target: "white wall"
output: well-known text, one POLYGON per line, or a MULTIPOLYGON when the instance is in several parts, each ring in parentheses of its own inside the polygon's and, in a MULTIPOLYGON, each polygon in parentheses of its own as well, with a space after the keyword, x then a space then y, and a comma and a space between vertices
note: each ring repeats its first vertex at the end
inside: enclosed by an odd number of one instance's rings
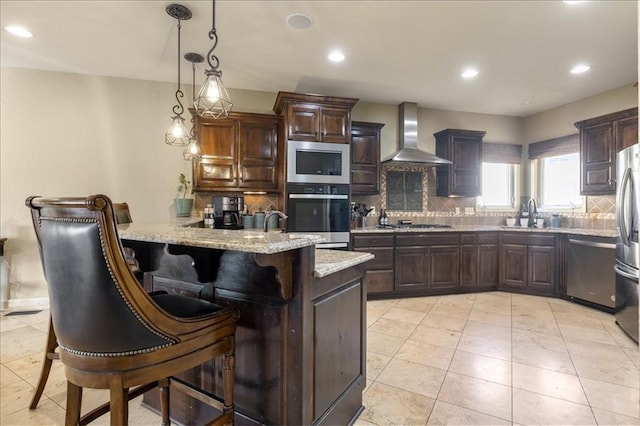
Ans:
MULTIPOLYGON (((57 196, 83 196, 95 193, 105 193, 115 201, 128 201, 134 220, 144 222, 165 222, 174 216, 172 201, 177 192, 177 179, 180 172, 191 175, 190 163, 183 160, 180 148, 170 147, 164 143, 164 133, 169 125, 174 98, 175 84, 19 69, 2 68, 0 78, 0 235, 8 239, 5 245, 5 260, 10 267, 10 299, 46 297, 46 290, 29 213, 23 202, 30 195, 57 196)), ((230 90, 235 110, 270 112, 275 100, 275 94, 230 90)), ((191 94, 191 86, 183 88, 185 93, 191 94)))
MULTIPOLYGON (((487 142, 502 143, 522 143, 524 119, 519 117, 514 117, 443 110, 418 108, 418 147, 433 153, 435 152, 435 142, 434 133, 448 128, 472 130, 482 130, 487 132, 483 140, 487 142)), ((398 120, 398 105, 378 104, 363 102, 358 102, 352 111, 352 119, 356 121, 364 121, 384 123, 381 139, 381 159, 396 151, 399 127, 398 120)))
POLYGON ((631 84, 570 103, 525 118, 523 140, 526 144, 578 133, 577 129, 573 126, 575 122, 638 106, 638 90, 631 84))

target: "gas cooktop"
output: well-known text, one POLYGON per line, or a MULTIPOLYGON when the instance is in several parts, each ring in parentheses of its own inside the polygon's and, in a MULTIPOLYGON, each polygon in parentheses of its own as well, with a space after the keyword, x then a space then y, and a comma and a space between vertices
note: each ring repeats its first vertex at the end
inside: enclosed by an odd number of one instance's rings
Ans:
POLYGON ((418 224, 404 223, 400 223, 396 225, 377 225, 377 228, 384 229, 416 229, 437 228, 451 228, 451 225, 431 224, 418 224))

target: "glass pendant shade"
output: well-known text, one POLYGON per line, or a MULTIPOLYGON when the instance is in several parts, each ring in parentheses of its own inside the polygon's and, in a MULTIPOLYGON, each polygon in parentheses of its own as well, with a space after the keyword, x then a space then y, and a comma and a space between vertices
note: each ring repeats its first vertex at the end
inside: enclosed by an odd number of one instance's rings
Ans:
POLYGON ((183 152, 183 156, 185 160, 189 161, 200 156, 200 151, 198 143, 196 139, 192 137, 192 138, 189 139, 189 144, 188 144, 183 152))
POLYGON ((170 125, 165 135, 165 141, 168 145, 177 146, 187 146, 189 143, 190 135, 185 125, 185 120, 180 116, 174 116, 170 125))
POLYGON ((194 107, 202 117, 221 118, 227 117, 233 106, 228 93, 221 79, 221 72, 208 70, 206 73, 207 76, 194 102, 194 107))

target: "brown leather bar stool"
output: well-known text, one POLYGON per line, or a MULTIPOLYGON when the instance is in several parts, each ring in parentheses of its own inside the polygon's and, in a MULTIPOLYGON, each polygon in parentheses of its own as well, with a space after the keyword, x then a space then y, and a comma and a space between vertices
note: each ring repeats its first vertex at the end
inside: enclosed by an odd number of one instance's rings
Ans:
POLYGON ((96 417, 94 411, 80 418, 82 387, 110 389, 111 425, 124 425, 128 423, 128 400, 156 386, 160 386, 162 423, 169 424, 169 388, 174 386, 196 397, 199 391, 182 382, 173 380, 173 376, 219 356, 223 356, 223 403, 204 393, 200 399, 223 411, 211 424, 234 424, 233 391, 235 355, 235 333, 238 311, 198 299, 168 294, 148 295, 139 284, 127 264, 117 232, 114 208, 106 195, 95 195, 85 198, 50 198, 30 197, 25 201, 31 212, 49 292, 52 323, 59 346, 60 361, 64 364, 67 383, 66 425, 84 424, 96 417))
MULTIPOLYGON (((57 340, 50 317, 49 326, 46 343, 44 358, 41 372, 37 386, 29 407, 32 410, 36 408, 43 393, 52 367, 53 360, 58 360, 59 356, 56 350, 58 346, 57 340)), ((132 219, 128 204, 126 203, 113 203, 115 214, 117 224, 131 223, 132 219)), ((130 268, 139 281, 141 278, 141 271, 133 250, 125 247, 124 249, 125 259, 130 268)))

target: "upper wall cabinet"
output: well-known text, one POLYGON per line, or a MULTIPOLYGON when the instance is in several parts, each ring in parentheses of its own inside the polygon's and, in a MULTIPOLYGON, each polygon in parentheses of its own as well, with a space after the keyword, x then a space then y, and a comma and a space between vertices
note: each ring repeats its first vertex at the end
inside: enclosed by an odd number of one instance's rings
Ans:
POLYGON ((449 165, 436 166, 436 190, 437 196, 462 196, 471 197, 481 195, 482 155, 482 140, 486 132, 482 131, 447 129, 434 134, 436 141, 436 155, 453 162, 449 165))
POLYGON ((615 194, 616 186, 615 178, 616 174, 616 154, 623 149, 638 142, 638 107, 577 122, 573 125, 579 130, 581 171, 581 195, 594 195, 615 194))
POLYGON ((380 150, 381 130, 384 125, 379 123, 355 122, 351 122, 351 191, 352 195, 364 195, 379 194, 380 190, 380 150))
POLYGON ((285 92, 279 92, 274 107, 274 113, 283 115, 285 119, 285 140, 326 142, 349 144, 351 136, 351 110, 358 100, 350 98, 343 98, 285 92))
POLYGON ((282 121, 281 117, 272 115, 232 112, 227 119, 208 119, 196 117, 197 132, 202 156, 193 162, 194 190, 199 191, 258 191, 277 192, 282 182, 280 175, 283 169, 279 155, 281 151, 281 138, 282 121))

